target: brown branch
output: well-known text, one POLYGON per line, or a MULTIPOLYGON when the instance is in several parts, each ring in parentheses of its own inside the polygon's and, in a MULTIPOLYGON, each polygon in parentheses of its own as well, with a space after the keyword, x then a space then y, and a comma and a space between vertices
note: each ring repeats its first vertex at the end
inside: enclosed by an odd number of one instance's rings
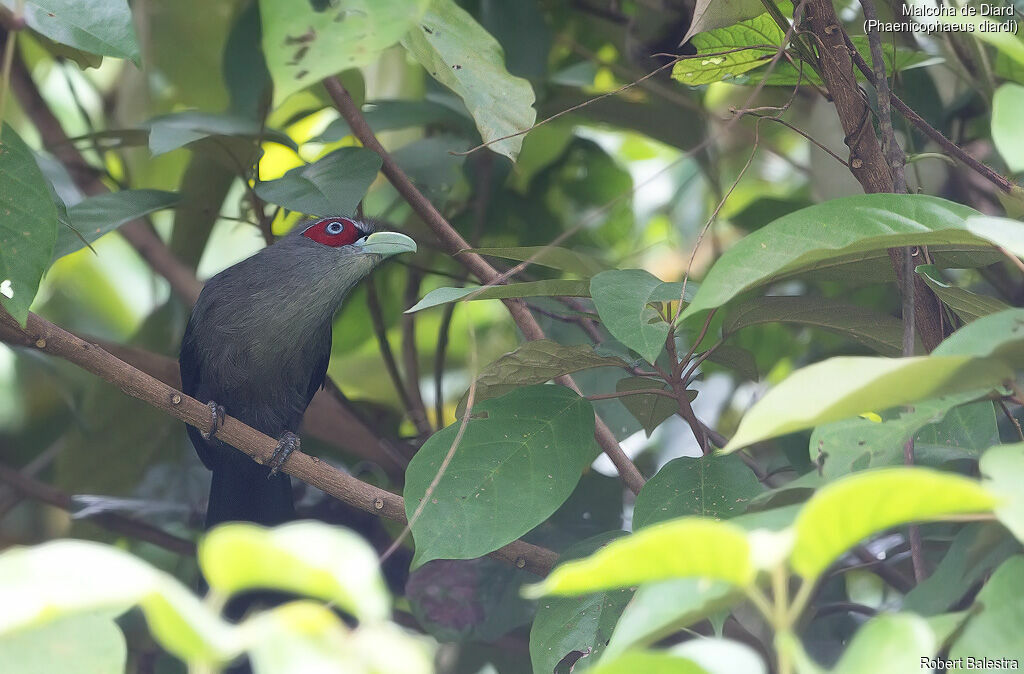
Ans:
MULTIPOLYGON (((406 391, 411 404, 409 410, 411 419, 420 437, 425 438, 433 432, 424 404, 420 387, 420 374, 418 352, 416 341, 416 315, 403 313, 401 317, 402 351, 406 391)), ((403 303, 407 308, 417 302, 422 276, 417 270, 408 269, 407 278, 403 303)))
MULTIPOLYGON (((5 311, 0 316, 0 341, 35 349, 67 360, 117 386, 125 393, 167 413, 194 427, 205 429, 209 426, 209 407, 117 358, 97 345, 85 341, 32 313, 28 316, 26 328, 22 329, 5 311)), ((402 523, 406 521, 404 503, 402 497, 359 480, 314 457, 297 450, 289 458, 282 470, 343 502, 366 512, 402 523)), ((233 417, 227 416, 216 437, 233 446, 261 464, 266 464, 274 454, 278 441, 246 425, 233 417)), ((516 541, 489 554, 493 557, 540 575, 547 574, 557 559, 557 553, 522 541, 516 541)))
MULTIPOLYGON (((871 112, 854 75, 852 55, 857 51, 848 47, 849 38, 835 13, 831 0, 809 0, 806 5, 806 13, 812 32, 818 43, 819 70, 833 102, 846 136, 846 143, 850 149, 850 171, 867 193, 892 193, 894 188, 893 178, 871 121, 871 112)), ((934 349, 944 338, 939 301, 921 278, 905 279, 903 249, 893 247, 888 252, 900 287, 913 285, 915 322, 927 351, 934 349)))
MULTIPOLYGON (((103 512, 88 518, 109 531, 154 544, 177 554, 191 556, 195 554, 195 544, 191 541, 168 533, 147 523, 117 513, 103 512)), ((34 479, 8 466, 0 464, 0 480, 21 494, 69 512, 74 510, 73 498, 63 491, 34 479)))
MULTIPOLYGON (((996 186, 1005 193, 1010 193, 1020 188, 1011 181, 998 173, 971 155, 932 126, 897 96, 892 93, 891 98, 893 107, 906 119, 925 135, 939 145, 949 154, 996 186)), ((856 49, 847 35, 846 40, 853 62, 869 82, 873 85, 875 80, 873 71, 856 49)))
MULTIPOLYGON (((417 214, 431 229, 446 251, 484 283, 498 282, 500 274, 478 254, 465 252, 456 254, 471 247, 433 205, 415 186, 377 139, 349 94, 337 78, 328 78, 322 81, 337 108, 363 146, 377 153, 382 158, 382 172, 417 214)), ((595 436, 602 449, 616 467, 621 478, 635 494, 639 492, 645 482, 643 476, 621 448, 611 431, 600 417, 595 418, 595 436)), ((530 341, 545 338, 545 334, 522 300, 507 299, 502 300, 525 338, 530 341)), ((570 376, 556 378, 557 382, 579 393, 579 389, 570 376)))

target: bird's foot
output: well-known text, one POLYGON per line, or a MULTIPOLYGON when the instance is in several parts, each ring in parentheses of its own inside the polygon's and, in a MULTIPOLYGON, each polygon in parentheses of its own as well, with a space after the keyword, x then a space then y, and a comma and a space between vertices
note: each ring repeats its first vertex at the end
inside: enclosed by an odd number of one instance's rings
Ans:
POLYGON ((275 476, 293 452, 300 448, 300 441, 299 437, 290 431, 286 431, 280 438, 278 444, 268 462, 271 468, 268 474, 269 479, 275 476))
POLYGON ((201 435, 205 440, 209 440, 214 437, 219 429, 223 426, 226 416, 226 412, 224 407, 211 400, 207 405, 211 413, 211 423, 208 431, 201 431, 201 435))

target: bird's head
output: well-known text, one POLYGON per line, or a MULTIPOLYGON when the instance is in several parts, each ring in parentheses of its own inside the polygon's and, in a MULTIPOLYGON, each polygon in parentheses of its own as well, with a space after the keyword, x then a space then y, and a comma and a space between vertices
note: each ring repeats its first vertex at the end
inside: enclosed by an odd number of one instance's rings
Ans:
POLYGON ((247 270, 239 270, 238 281, 251 284, 255 276, 265 277, 256 285, 265 285, 265 293, 250 286, 258 301, 262 295, 273 304, 292 304, 293 309, 318 315, 333 313, 347 294, 353 288, 386 258, 401 253, 417 251, 416 242, 402 233, 378 230, 373 222, 338 216, 332 216, 301 224, 280 240, 262 251, 252 260, 260 273, 252 274, 247 270))

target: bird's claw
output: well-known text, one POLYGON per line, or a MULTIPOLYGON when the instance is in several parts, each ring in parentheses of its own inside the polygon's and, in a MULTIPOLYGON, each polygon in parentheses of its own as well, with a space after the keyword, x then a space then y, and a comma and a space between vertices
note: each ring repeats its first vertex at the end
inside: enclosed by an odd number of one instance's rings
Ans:
POLYGON ((211 421, 209 430, 200 432, 201 436, 207 441, 214 437, 219 429, 223 426, 226 416, 226 412, 224 407, 211 400, 207 404, 211 414, 211 421))
POLYGON ((293 452, 300 448, 300 438, 291 432, 287 431, 280 438, 278 444, 268 462, 271 467, 267 477, 269 479, 275 476, 293 452))

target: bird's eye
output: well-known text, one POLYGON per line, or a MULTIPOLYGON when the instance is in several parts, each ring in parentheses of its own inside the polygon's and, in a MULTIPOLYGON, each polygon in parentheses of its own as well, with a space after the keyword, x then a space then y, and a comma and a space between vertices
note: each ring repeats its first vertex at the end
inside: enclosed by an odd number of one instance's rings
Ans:
POLYGON ((307 227, 303 232, 304 236, 318 243, 335 248, 350 245, 366 234, 354 222, 346 218, 331 218, 321 220, 307 227))

